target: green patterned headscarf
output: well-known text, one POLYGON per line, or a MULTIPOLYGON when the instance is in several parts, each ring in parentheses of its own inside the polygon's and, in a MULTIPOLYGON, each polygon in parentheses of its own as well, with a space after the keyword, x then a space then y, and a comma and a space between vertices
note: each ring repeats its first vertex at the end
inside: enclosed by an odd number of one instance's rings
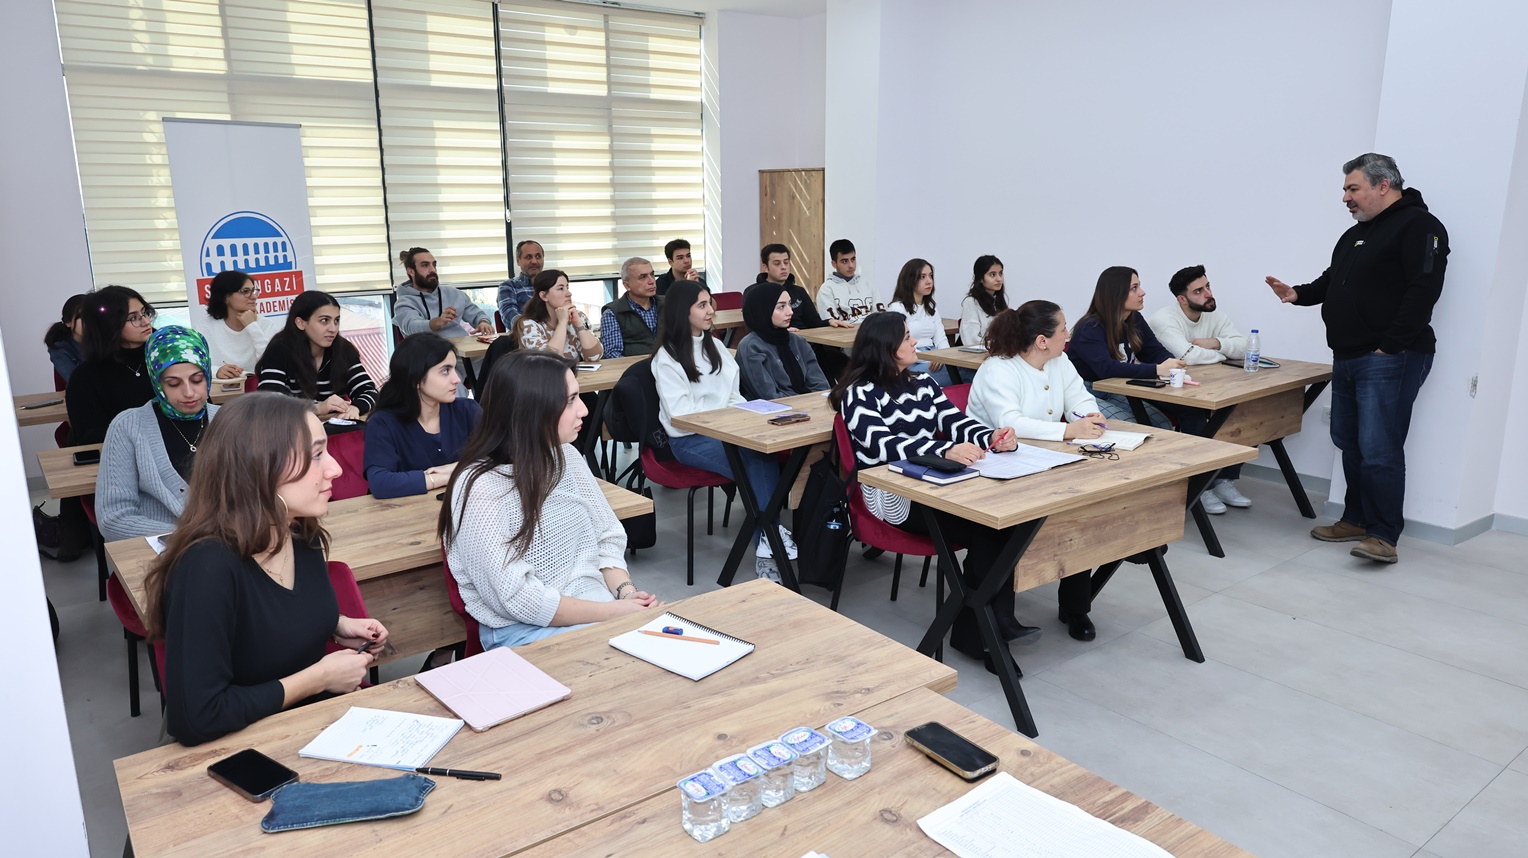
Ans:
POLYGON ((145 360, 155 395, 155 404, 161 414, 170 419, 183 421, 200 420, 206 413, 206 403, 210 398, 210 356, 206 340, 200 332, 179 326, 168 326, 157 329, 145 344, 145 360), (199 413, 192 415, 184 414, 174 407, 165 396, 161 383, 161 375, 171 366, 180 363, 190 363, 200 368, 209 386, 209 396, 199 413))

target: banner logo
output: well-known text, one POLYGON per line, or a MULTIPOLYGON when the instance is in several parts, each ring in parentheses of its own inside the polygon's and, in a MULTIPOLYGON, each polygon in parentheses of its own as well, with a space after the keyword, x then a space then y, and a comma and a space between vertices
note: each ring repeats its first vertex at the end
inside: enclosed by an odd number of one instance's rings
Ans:
POLYGON ((285 313, 296 296, 304 290, 303 275, 297 264, 292 241, 286 231, 271 217, 254 211, 239 211, 226 215, 216 222, 202 241, 198 263, 197 295, 202 306, 208 303, 212 279, 219 273, 228 270, 239 270, 249 275, 260 290, 257 309, 260 314, 285 313))

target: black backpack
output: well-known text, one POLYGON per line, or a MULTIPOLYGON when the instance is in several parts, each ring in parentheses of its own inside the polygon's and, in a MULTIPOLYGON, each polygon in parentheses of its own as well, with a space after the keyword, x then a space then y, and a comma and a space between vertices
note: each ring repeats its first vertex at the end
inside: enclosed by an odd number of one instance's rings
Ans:
POLYGON ((822 587, 834 591, 836 608, 836 595, 841 587, 852 537, 847 500, 849 485, 840 475, 835 451, 831 451, 812 465, 795 518, 797 529, 793 535, 799 549, 797 568, 800 583, 822 587))

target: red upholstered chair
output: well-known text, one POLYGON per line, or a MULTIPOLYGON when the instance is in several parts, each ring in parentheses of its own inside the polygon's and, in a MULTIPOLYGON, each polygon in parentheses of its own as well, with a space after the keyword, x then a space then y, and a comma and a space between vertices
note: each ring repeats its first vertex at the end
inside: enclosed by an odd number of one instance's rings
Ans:
POLYGON ((454 611, 463 621, 465 636, 465 658, 484 651, 480 639, 480 625, 468 612, 460 593, 459 586, 450 569, 444 545, 442 548, 443 569, 446 581, 449 600, 454 611))
MULTIPOLYGON (((126 591, 116 575, 112 573, 107 580, 106 586, 107 598, 123 629, 127 647, 129 697, 131 718, 140 716, 138 649, 138 643, 146 638, 147 632, 126 591)), ((156 688, 161 687, 161 665, 157 662, 151 662, 151 672, 156 688)))
POLYGON ((110 574, 104 548, 104 540, 99 530, 97 516, 94 506, 94 494, 79 497, 82 508, 91 528, 92 545, 96 555, 98 570, 98 601, 106 601, 108 597, 107 586, 107 579, 110 574))
POLYGON ((494 320, 495 328, 498 333, 502 334, 507 332, 500 310, 494 310, 494 320))
POLYGON ((344 470, 342 474, 333 484, 331 500, 341 500, 362 496, 369 494, 369 485, 364 474, 364 428, 331 435, 328 440, 328 450, 344 470))
MULTIPOLYGON (((928 559, 937 556, 937 549, 929 537, 907 532, 879 519, 865 505, 858 481, 851 474, 851 464, 855 461, 850 436, 842 416, 834 415, 834 433, 841 474, 848 482, 848 506, 854 538, 875 549, 896 554, 891 596, 892 601, 897 597, 903 555, 926 557, 922 587, 927 583, 928 559)), ((836 610, 842 586, 841 580, 835 588, 831 608, 836 610)), ((939 603, 943 601, 943 578, 937 584, 939 603)), ((952 550, 960 550, 953 543, 952 550)))
POLYGON ((949 385, 941 390, 949 401, 963 412, 967 410, 968 403, 972 384, 949 385))
POLYGON ((734 292, 722 291, 713 293, 713 301, 715 309, 720 310, 736 310, 741 309, 743 292, 734 292))
POLYGON ((55 385, 55 391, 62 392, 66 390, 66 382, 58 371, 54 369, 53 374, 55 385))
MULTIPOLYGON (((722 475, 685 465, 674 459, 666 460, 659 459, 648 445, 643 443, 640 449, 640 460, 644 477, 649 481, 670 489, 688 489, 687 510, 687 585, 694 586, 694 539, 695 495, 697 490, 731 486, 734 481, 722 475)), ((708 516, 708 536, 712 531, 711 522, 708 516)))
MULTIPOLYGON (((341 615, 354 618, 368 618, 369 614, 352 571, 348 564, 337 561, 328 561, 326 567, 331 586, 335 594, 341 615)), ((369 679, 371 684, 378 684, 380 680, 377 668, 374 664, 369 670, 369 679)), ((326 652, 334 652, 344 648, 332 640, 326 645, 326 652)))
POLYGON ((251 374, 245 378, 244 387, 246 393, 255 392, 258 388, 259 382, 259 378, 257 374, 251 374))
POLYGON ((396 348, 402 344, 405 335, 397 325, 392 325, 393 345, 396 348))

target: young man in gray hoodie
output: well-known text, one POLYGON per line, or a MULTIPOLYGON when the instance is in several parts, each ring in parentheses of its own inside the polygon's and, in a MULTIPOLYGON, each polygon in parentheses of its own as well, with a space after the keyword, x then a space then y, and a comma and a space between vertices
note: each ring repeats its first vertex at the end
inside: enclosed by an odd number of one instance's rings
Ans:
POLYGON ((477 334, 492 335, 495 331, 492 319, 461 290, 439 284, 435 257, 423 247, 414 247, 400 253, 400 259, 410 279, 397 287, 393 311, 393 323, 405 335, 431 331, 447 337, 463 335, 474 328, 477 334))

